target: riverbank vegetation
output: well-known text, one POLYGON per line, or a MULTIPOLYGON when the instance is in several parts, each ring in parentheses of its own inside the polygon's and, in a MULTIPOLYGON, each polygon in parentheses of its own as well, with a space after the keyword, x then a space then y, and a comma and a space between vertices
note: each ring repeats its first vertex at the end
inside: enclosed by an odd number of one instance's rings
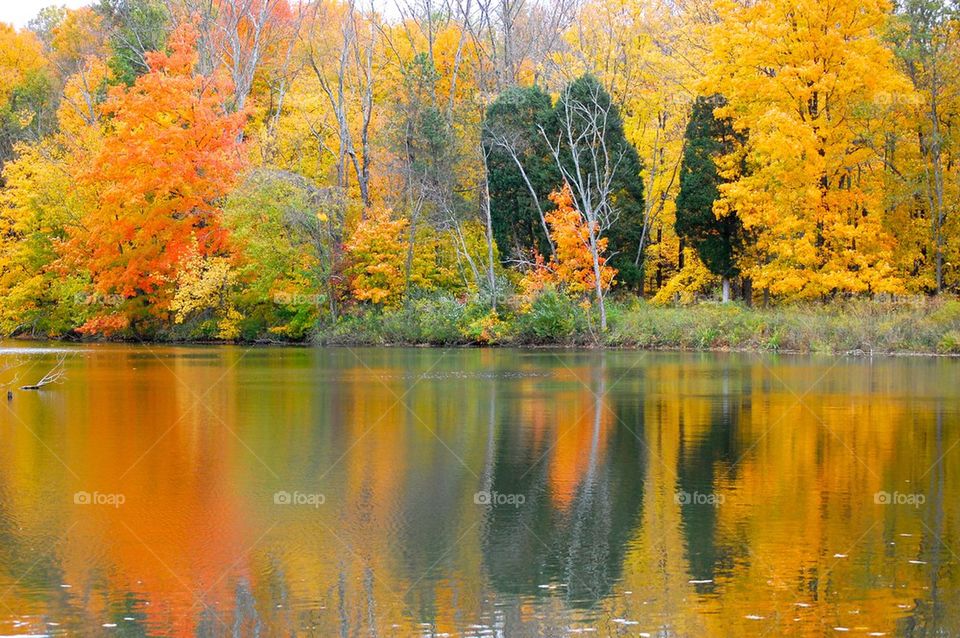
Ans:
POLYGON ((816 303, 793 304, 785 307, 751 308, 739 303, 702 302, 692 306, 661 307, 639 299, 611 300, 608 309, 609 329, 601 331, 595 314, 553 292, 539 296, 531 311, 490 317, 481 308, 461 305, 453 298, 420 298, 406 308, 355 315, 315 336, 321 343, 337 345, 467 345, 575 346, 681 350, 733 350, 871 355, 876 354, 960 354, 960 302, 879 303, 874 301, 856 301, 827 305, 816 303))
POLYGON ((98 0, 87 9, 45 9, 24 30, 0 26, 0 333, 25 337, 435 344, 591 344, 642 347, 954 352, 960 349, 960 215, 960 21, 951 2, 936 0, 764 0, 752 3, 699 0, 530 0, 526 2, 399 0, 389 6, 335 0, 98 0))

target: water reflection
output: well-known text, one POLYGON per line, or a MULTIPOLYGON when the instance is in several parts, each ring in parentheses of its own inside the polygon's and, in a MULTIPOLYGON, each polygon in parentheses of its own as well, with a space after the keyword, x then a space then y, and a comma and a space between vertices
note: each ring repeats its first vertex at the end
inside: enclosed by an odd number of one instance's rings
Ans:
MULTIPOLYGON (((591 372, 590 382, 572 390, 577 399, 553 407, 571 420, 545 433, 512 425, 523 420, 521 414, 508 415, 500 433, 498 451, 492 469, 492 491, 498 494, 522 496, 522 505, 492 507, 486 515, 482 547, 484 564, 494 587, 501 592, 518 595, 551 596, 556 588, 571 606, 591 607, 607 597, 620 577, 627 542, 640 517, 646 451, 642 440, 643 424, 639 411, 628 409, 621 415, 605 404, 606 380, 602 360, 591 372)), ((547 408, 534 402, 529 407, 518 401, 520 410, 528 407, 531 412, 547 408)))
MULTIPOLYGON (((594 630, 601 635, 817 635, 844 630, 861 635, 950 636, 960 632, 957 583, 960 392, 957 361, 936 359, 849 359, 712 355, 484 350, 161 348, 103 346, 72 350, 66 383, 41 393, 17 392, 0 413, 0 634, 240 635, 395 636, 422 635, 559 636, 594 630)), ((20 360, 22 375, 35 374, 57 358, 56 352, 21 351, 8 343, 0 356, 20 360)))

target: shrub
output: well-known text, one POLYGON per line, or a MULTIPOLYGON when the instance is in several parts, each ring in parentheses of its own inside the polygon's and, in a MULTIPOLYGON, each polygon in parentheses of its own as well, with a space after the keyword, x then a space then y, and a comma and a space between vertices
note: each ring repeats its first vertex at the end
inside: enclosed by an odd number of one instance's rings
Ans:
POLYGON ((937 345, 937 351, 946 354, 960 354, 960 331, 954 330, 944 334, 937 345))
POLYGON ((528 343, 569 342, 575 333, 585 327, 584 311, 581 307, 564 295, 551 288, 546 288, 535 298, 528 312, 521 314, 517 320, 517 336, 520 341, 528 343))
POLYGON ((460 324, 465 313, 465 306, 451 296, 443 295, 432 299, 420 299, 409 306, 408 319, 410 323, 419 325, 419 343, 426 343, 438 345, 450 345, 464 342, 460 329, 460 324))

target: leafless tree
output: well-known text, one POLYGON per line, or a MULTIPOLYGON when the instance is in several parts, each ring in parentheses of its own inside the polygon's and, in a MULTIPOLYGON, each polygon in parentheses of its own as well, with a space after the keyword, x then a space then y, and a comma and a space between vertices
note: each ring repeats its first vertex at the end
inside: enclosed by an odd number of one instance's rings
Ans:
POLYGON ((574 21, 579 0, 472 0, 472 4, 462 0, 456 0, 465 4, 463 26, 472 37, 477 53, 481 57, 480 64, 490 69, 492 82, 491 90, 499 91, 517 84, 525 67, 533 69, 535 82, 541 82, 546 68, 545 62, 551 54, 560 49, 562 32, 574 21))
POLYGON ((298 3, 289 25, 287 37, 281 42, 282 51, 275 67, 269 70, 267 79, 270 95, 270 99, 265 122, 266 132, 266 140, 262 151, 264 164, 269 163, 274 153, 274 142, 281 118, 284 112, 284 104, 288 90, 303 66, 302 62, 295 53, 300 33, 306 14, 307 6, 302 3, 298 3))
POLYGON ((623 147, 607 139, 608 124, 615 108, 611 101, 603 99, 603 87, 596 82, 588 95, 577 96, 568 88, 558 102, 558 117, 559 131, 551 136, 542 125, 540 129, 559 171, 571 190, 578 209, 585 220, 588 231, 587 246, 590 252, 594 274, 595 297, 599 308, 601 329, 606 331, 607 321, 605 303, 606 292, 602 276, 600 240, 616 221, 617 211, 613 199, 617 169, 624 156, 623 147))
POLYGON ((365 211, 370 206, 370 128, 375 105, 374 98, 375 79, 374 52, 378 30, 377 15, 372 9, 364 15, 358 10, 355 0, 348 0, 340 15, 337 7, 321 0, 312 4, 310 10, 310 24, 304 37, 307 62, 328 101, 335 123, 336 149, 329 150, 336 157, 337 185, 345 193, 349 184, 348 167, 353 169, 365 211), (329 32, 325 27, 331 22, 339 23, 340 40, 332 51, 329 42, 323 42, 329 32), (360 126, 356 135, 351 127, 351 123, 358 101, 360 126), (358 153, 356 137, 360 137, 358 153))
POLYGON ((172 14, 180 20, 199 20, 200 38, 198 43, 199 71, 204 74, 208 74, 221 67, 226 69, 234 84, 232 107, 237 110, 244 109, 257 72, 265 54, 273 48, 283 49, 286 41, 292 37, 291 29, 293 22, 286 12, 288 6, 286 0, 182 0, 186 12, 178 11, 172 14))

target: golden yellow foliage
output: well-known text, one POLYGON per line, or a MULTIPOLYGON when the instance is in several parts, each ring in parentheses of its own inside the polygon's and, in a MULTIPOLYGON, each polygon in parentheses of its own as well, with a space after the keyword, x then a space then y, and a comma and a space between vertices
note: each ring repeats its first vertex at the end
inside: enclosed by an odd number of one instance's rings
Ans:
POLYGON ((773 0, 747 5, 725 0, 716 5, 720 18, 712 34, 712 66, 708 80, 709 92, 723 94, 729 102, 716 115, 732 118, 735 127, 749 134, 744 167, 731 183, 721 186, 721 200, 716 204, 717 215, 735 212, 756 239, 756 259, 743 270, 759 286, 786 297, 811 297, 837 292, 863 293, 900 292, 904 283, 893 267, 895 240, 885 222, 883 179, 884 132, 901 101, 890 96, 909 96, 913 90, 897 69, 880 36, 891 7, 885 0, 773 0))
POLYGON ((47 63, 40 44, 35 35, 29 31, 18 31, 9 25, 0 22, 0 107, 6 106, 15 88, 19 85, 31 74, 43 68, 47 63))
POLYGON ((350 278, 350 289, 356 299, 390 307, 399 304, 405 289, 405 258, 406 254, 404 236, 408 223, 406 219, 392 219, 390 209, 378 208, 370 212, 366 219, 360 221, 345 247, 350 264, 346 272, 350 278))
POLYGON ((236 283, 236 274, 232 268, 229 259, 221 256, 210 256, 194 253, 186 260, 177 276, 176 290, 170 306, 176 324, 183 323, 189 316, 212 312, 218 319, 218 338, 229 340, 236 339, 239 335, 238 323, 244 317, 233 306, 230 295, 236 283))
POLYGON ((684 251, 683 267, 660 288, 651 300, 655 304, 668 304, 677 301, 683 304, 695 302, 697 293, 703 292, 716 283, 718 277, 712 274, 701 261, 694 250, 687 247, 684 251))

